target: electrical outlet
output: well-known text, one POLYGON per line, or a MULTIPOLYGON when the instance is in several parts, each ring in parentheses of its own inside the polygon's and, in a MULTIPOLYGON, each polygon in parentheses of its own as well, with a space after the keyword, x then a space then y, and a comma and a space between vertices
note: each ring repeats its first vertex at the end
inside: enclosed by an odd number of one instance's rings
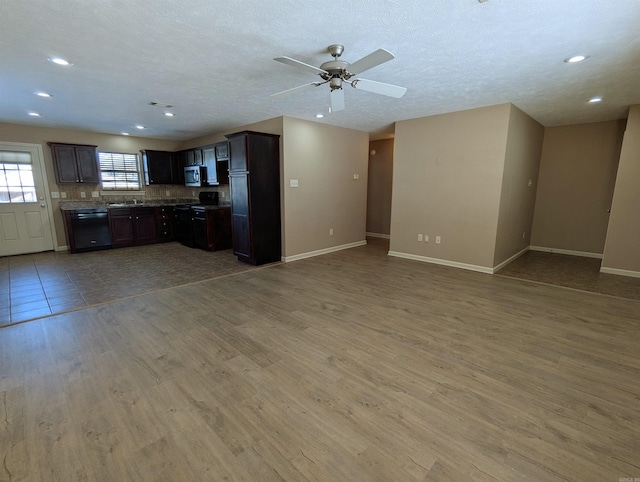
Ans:
POLYGON ((170 195, 170 191, 168 190, 165 191, 165 196, 169 197, 170 195))
POLYGON ((522 238, 523 240, 526 239, 526 232, 523 232, 522 234, 522 238))
POLYGON ((299 187, 299 180, 297 179, 290 179, 290 187, 295 188, 299 187))
POLYGON ((359 180, 360 177, 359 174, 355 173, 357 174, 353 174, 353 179, 355 180, 359 180))
POLYGON ((423 236, 422 234, 418 234, 418 242, 422 242, 423 240, 423 236))
POLYGON ((332 236, 334 235, 334 231, 333 228, 330 228, 329 231, 329 235, 332 236))
POLYGON ((80 197, 82 198, 86 198, 86 192, 80 192, 80 197))
POLYGON ((94 191, 91 193, 91 197, 93 198, 97 198, 99 197, 99 193, 98 191, 94 191))
POLYGON ((436 236, 435 239, 435 243, 437 244, 441 244, 441 236, 436 236))
POLYGON ((424 237, 424 241, 425 243, 429 243, 429 235, 425 235, 424 237))
POLYGON ((65 192, 61 192, 60 195, 61 198, 66 199, 67 197, 67 193, 65 192))

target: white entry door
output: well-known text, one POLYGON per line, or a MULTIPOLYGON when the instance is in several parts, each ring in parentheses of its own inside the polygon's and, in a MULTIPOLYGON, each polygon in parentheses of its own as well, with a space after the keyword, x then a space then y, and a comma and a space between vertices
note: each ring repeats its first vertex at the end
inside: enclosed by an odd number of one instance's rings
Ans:
POLYGON ((54 250, 52 232, 51 213, 46 192, 42 151, 39 145, 0 142, 0 256, 14 255, 54 250))

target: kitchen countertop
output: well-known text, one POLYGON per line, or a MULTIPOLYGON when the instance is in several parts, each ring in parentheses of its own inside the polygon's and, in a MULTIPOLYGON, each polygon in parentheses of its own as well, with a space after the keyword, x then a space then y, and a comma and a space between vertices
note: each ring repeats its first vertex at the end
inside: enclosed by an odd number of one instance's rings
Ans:
POLYGON ((203 207, 212 209, 230 207, 230 203, 221 203, 218 205, 201 205, 199 199, 176 199, 164 201, 163 200, 140 202, 135 204, 131 202, 121 203, 112 203, 97 201, 64 201, 59 204, 59 208, 64 211, 83 209, 99 208, 144 207, 173 206, 183 204, 189 204, 193 206, 203 207))
POLYGON ((227 209, 231 207, 231 205, 229 204, 208 205, 197 204, 190 207, 194 208, 198 208, 208 210, 222 209, 227 208, 227 209))

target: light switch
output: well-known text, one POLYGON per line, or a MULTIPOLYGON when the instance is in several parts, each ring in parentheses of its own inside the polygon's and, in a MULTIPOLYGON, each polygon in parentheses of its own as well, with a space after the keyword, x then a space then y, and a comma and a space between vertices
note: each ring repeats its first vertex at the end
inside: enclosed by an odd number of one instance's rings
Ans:
POLYGON ((290 179, 290 187, 295 188, 299 187, 299 183, 298 179, 290 179))
POLYGON ((58 192, 51 192, 51 196, 53 199, 57 199, 60 198, 60 193, 58 192))
POLYGON ((360 177, 359 174, 355 173, 357 174, 353 174, 353 179, 355 180, 359 180, 360 177))

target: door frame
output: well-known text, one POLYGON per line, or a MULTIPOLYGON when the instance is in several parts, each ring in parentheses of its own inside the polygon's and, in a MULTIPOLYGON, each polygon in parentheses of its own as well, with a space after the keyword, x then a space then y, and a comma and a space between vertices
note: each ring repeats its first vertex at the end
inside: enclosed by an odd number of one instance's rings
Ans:
POLYGON ((12 142, 0 140, 0 147, 6 148, 17 151, 28 152, 31 154, 32 164, 37 163, 42 175, 45 193, 45 201, 47 213, 49 217, 49 225, 54 251, 59 251, 60 247, 58 243, 55 226, 55 220, 53 215, 52 202, 46 168, 44 160, 44 152, 41 144, 28 143, 12 142))

